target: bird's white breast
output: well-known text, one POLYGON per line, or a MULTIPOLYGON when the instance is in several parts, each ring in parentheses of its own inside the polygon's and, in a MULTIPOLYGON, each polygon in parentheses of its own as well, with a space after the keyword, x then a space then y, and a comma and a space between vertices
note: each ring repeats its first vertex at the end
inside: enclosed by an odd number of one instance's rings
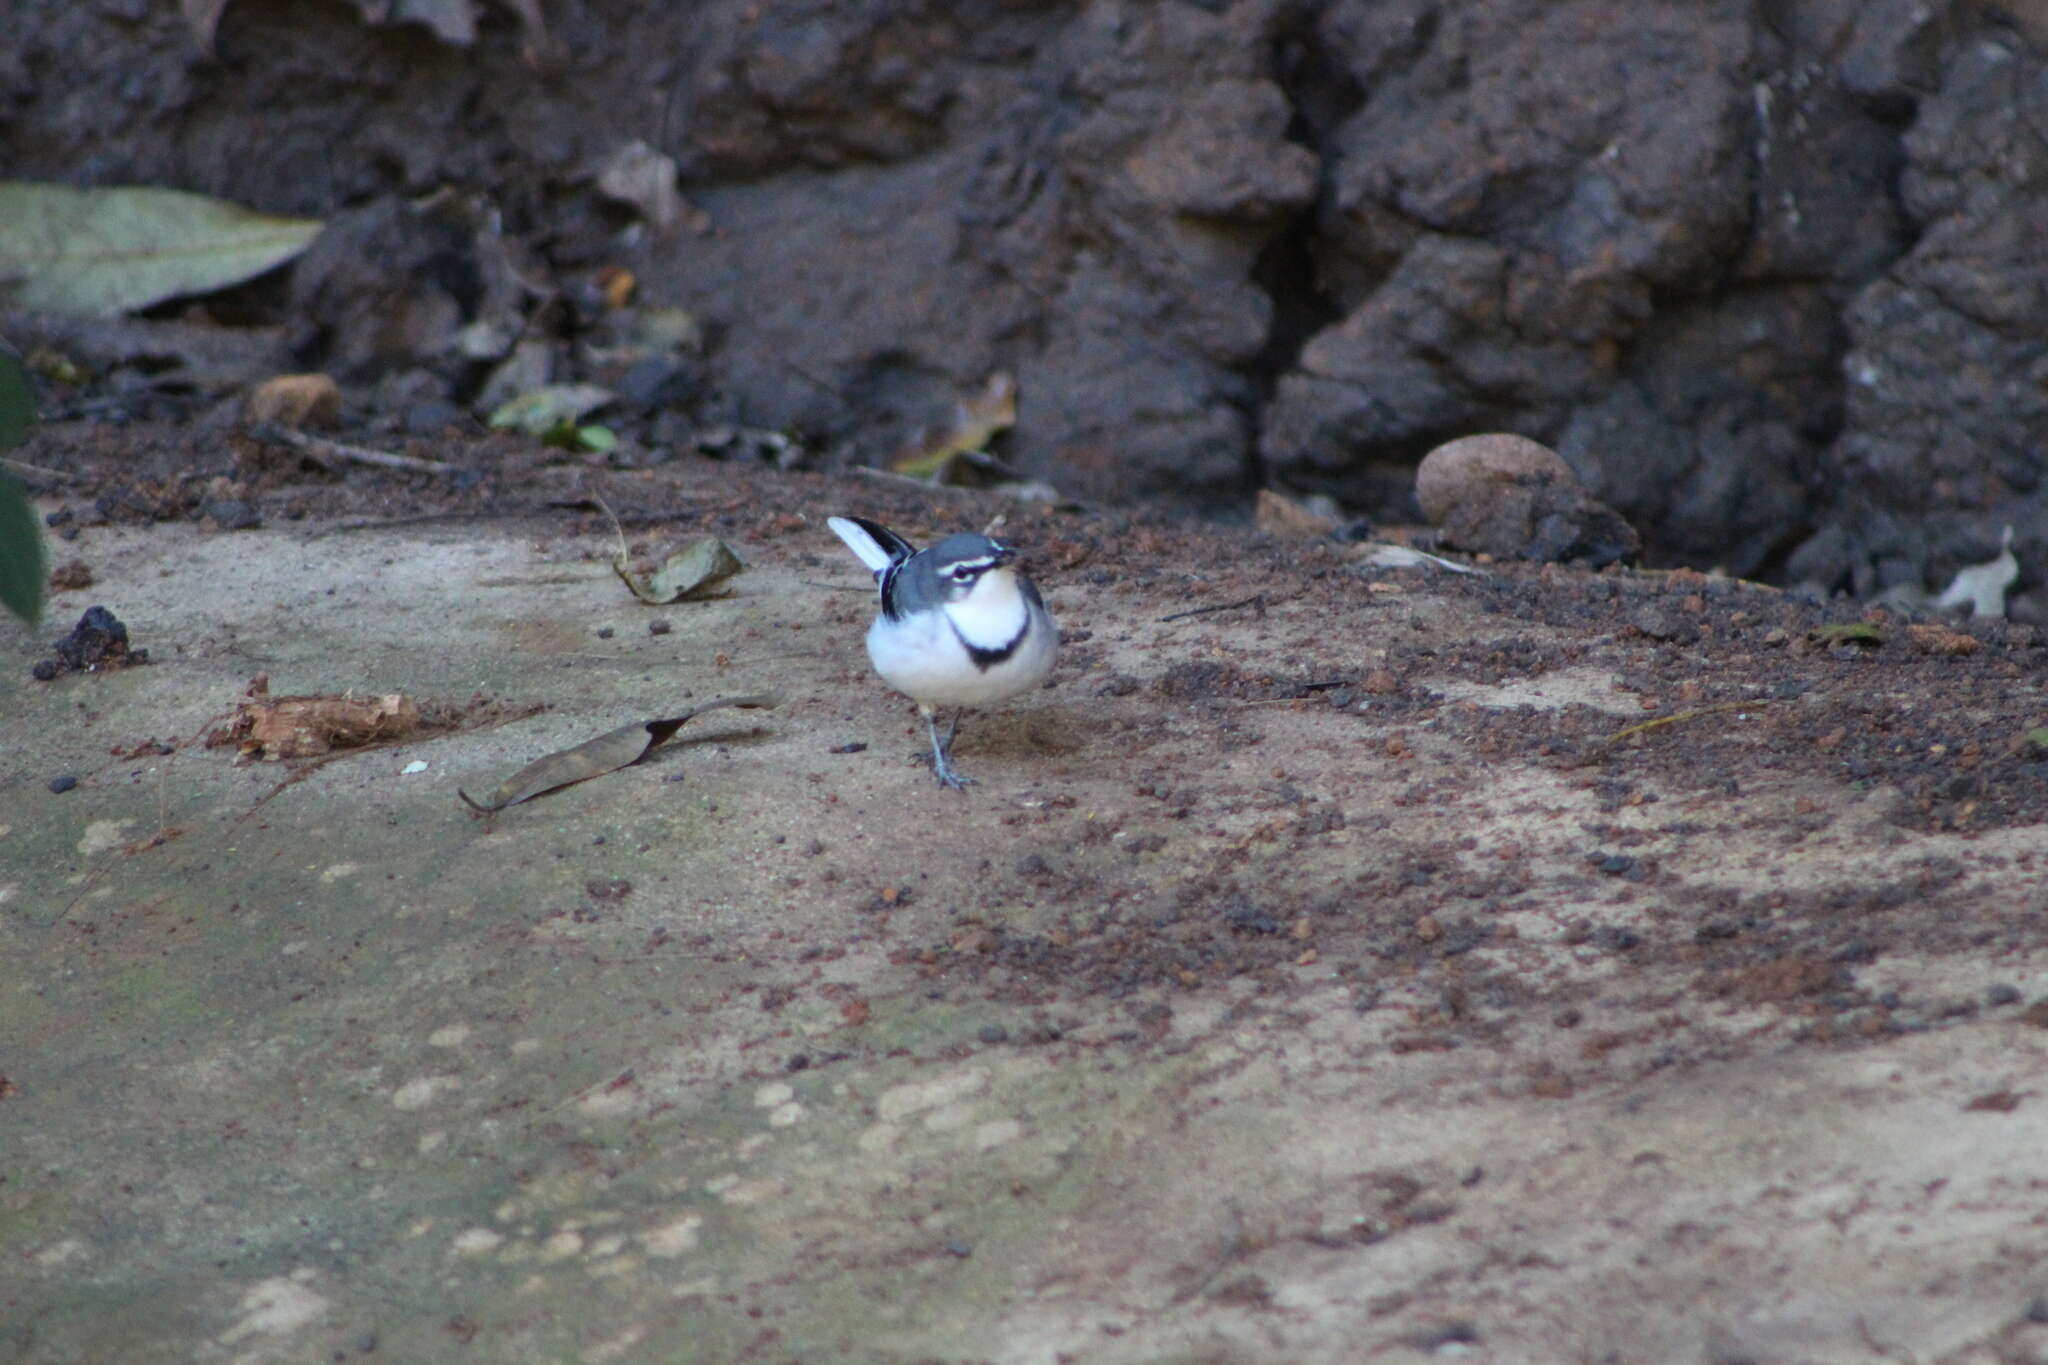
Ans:
POLYGON ((935 706, 977 706, 1005 700, 1037 686, 1049 674, 1057 649, 1057 632, 1048 616, 1040 616, 1014 654, 984 670, 976 665, 962 640, 980 649, 1000 649, 1012 641, 1030 618, 1030 607, 1012 571, 1001 569, 989 572, 965 600, 894 620, 878 616, 867 634, 867 648, 877 672, 890 686, 922 703, 935 706))

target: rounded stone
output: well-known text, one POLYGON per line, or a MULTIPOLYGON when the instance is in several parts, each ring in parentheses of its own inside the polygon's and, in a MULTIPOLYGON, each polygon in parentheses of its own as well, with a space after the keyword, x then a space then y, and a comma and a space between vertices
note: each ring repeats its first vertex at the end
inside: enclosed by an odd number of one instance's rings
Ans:
POLYGON ((1493 501, 1503 487, 1555 486, 1577 489, 1578 478, 1560 455, 1538 441, 1508 433, 1490 433, 1459 438, 1438 446, 1425 456, 1416 472, 1416 496, 1425 515, 1433 525, 1443 526, 1460 508, 1493 501))

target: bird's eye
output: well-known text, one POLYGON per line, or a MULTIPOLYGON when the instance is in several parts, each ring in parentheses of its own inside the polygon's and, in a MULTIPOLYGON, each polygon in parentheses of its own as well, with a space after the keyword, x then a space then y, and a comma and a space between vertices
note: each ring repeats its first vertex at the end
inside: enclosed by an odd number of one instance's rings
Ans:
POLYGON ((951 571, 951 575, 957 582, 968 582, 973 580, 976 575, 976 571, 966 566, 958 566, 951 571))

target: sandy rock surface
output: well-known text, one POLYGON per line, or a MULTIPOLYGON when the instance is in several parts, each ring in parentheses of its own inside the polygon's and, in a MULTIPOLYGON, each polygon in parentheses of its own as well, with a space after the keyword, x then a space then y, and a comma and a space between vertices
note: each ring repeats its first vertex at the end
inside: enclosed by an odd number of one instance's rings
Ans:
POLYGON ((1838 615, 1732 579, 1494 566, 1486 576, 1364 566, 1353 549, 692 463, 602 481, 612 506, 670 508, 637 542, 722 534, 750 565, 724 600, 648 609, 617 583, 603 519, 570 507, 495 518, 274 517, 258 530, 91 525, 60 551, 91 565, 44 632, 0 638, 0 1355, 35 1364, 113 1359, 1339 1361, 1469 1350, 1494 1359, 2027 1360, 2048 1350, 2038 1244, 2048 969, 2040 935, 2048 776, 2023 737, 2048 707, 2039 640, 2018 627, 1828 632, 1838 615), (1006 513, 1069 637, 1047 689, 964 726, 955 755, 982 783, 963 797, 930 783, 914 712, 866 671, 867 579, 821 524, 831 510, 871 514, 922 541, 1006 513), (460 722, 421 742, 301 763, 248 763, 197 743, 262 671, 278 693, 403 694, 460 722), (780 710, 706 714, 643 763, 480 819, 460 804, 543 752, 719 696, 772 688, 780 710), (148 665, 32 681, 47 639, 93 602, 117 613, 148 665))

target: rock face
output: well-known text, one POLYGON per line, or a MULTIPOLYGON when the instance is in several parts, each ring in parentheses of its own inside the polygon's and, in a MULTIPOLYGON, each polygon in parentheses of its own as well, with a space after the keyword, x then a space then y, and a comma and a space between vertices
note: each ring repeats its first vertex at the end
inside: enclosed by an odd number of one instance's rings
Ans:
MULTIPOLYGON (((1167 497, 1194 508, 1238 507, 1260 482, 1335 495, 1364 513, 1387 468, 1474 431, 1513 431, 1553 444, 1594 494, 1641 528, 1649 556, 1864 588, 1941 576, 1989 551, 2009 521, 2031 585, 2048 555, 2048 319, 2038 243, 2048 212, 2048 72, 2041 7, 1944 0, 1650 0, 1158 0, 882 0, 855 6, 816 0, 595 0, 578 7, 433 5, 436 26, 380 23, 389 8, 235 0, 202 45, 171 6, 26 0, 0 64, 0 159, 21 177, 170 183, 285 212, 363 215, 455 185, 488 203, 545 281, 627 266, 648 302, 687 308, 711 341, 669 418, 786 430, 830 462, 876 460, 998 369, 1016 375, 1021 408, 1005 454, 1025 473, 1095 499, 1167 497), (655 234, 596 191, 597 170, 637 139, 671 160, 704 229, 655 234)), ((309 320, 339 369, 413 333, 440 335, 474 321, 491 276, 457 250, 415 270, 432 315, 380 327, 331 298, 309 320)))

